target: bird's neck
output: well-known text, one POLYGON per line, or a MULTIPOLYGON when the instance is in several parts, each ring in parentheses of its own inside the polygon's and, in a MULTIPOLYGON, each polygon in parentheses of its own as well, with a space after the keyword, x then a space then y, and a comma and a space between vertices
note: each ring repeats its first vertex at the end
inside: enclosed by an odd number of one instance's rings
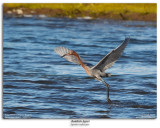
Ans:
POLYGON ((78 54, 75 52, 74 56, 76 57, 80 64, 84 69, 88 75, 90 74, 89 71, 88 67, 82 62, 78 54))

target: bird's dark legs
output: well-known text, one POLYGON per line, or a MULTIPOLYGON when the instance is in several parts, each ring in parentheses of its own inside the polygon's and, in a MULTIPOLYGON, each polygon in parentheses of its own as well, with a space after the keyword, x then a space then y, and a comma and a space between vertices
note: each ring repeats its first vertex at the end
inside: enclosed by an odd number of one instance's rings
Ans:
POLYGON ((109 84, 107 83, 102 79, 101 78, 102 81, 101 82, 106 86, 107 90, 107 101, 110 105, 111 101, 109 98, 109 84))
POLYGON ((107 88, 107 102, 110 103, 111 103, 111 100, 109 98, 109 84, 105 83, 105 84, 107 88))

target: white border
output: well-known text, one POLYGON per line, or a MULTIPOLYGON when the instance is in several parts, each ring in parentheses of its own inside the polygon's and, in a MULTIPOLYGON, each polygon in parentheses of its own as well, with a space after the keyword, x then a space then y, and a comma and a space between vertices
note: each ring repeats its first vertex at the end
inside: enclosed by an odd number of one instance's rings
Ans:
MULTIPOLYGON (((114 128, 122 128, 143 128, 141 127, 150 128, 156 128, 160 127, 160 119, 159 117, 160 113, 159 108, 159 103, 158 101, 160 101, 159 95, 157 91, 157 119, 146 120, 142 119, 133 120, 133 119, 107 119, 101 119, 95 120, 97 119, 91 119, 90 121, 90 125, 85 127, 94 127, 105 128, 109 127, 114 128)), ((70 125, 71 120, 69 119, 62 120, 56 119, 50 119, 46 120, 42 119, 37 120, 33 119, 23 120, 6 120, 2 119, 2 94, 0 93, 1 94, 0 97, 1 100, 0 105, 1 109, 0 114, 1 117, 0 122, 0 127, 3 128, 36 128, 34 127, 43 128, 59 128, 64 127, 66 128, 71 127, 75 127, 70 125)), ((79 1, 71 0, 38 0, 32 1, 34 0, 22 0, 24 1, 18 0, 2 0, 0 1, 1 5, 0 14, 1 20, 2 18, 2 3, 157 3, 157 11, 159 15, 159 1, 157 0, 110 0, 77 0, 79 1)), ((160 67, 160 60, 159 55, 160 53, 159 48, 160 50, 160 45, 159 43, 160 39, 157 34, 157 80, 157 89, 158 90, 159 90, 159 85, 160 83, 158 78, 160 77, 159 73, 160 69, 158 66, 159 65, 160 67)), ((0 48, 2 50, 2 19, 1 22, 0 28, 1 32, 0 39, 1 39, 0 48)), ((2 62, 1 60, 0 63, 0 72, 1 70, 0 77, 0 83, 2 84, 2 62)), ((157 21, 157 32, 158 34, 160 29, 158 21, 160 21, 158 16, 157 21)), ((0 58, 2 61, 2 51, 0 53, 0 58)), ((0 87, 1 93, 2 91, 2 85, 0 87)))

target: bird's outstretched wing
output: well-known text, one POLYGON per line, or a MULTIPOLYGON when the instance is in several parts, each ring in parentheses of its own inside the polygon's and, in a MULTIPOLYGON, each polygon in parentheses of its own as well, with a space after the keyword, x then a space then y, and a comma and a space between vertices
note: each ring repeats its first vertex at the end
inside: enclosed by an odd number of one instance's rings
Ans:
POLYGON ((70 49, 63 47, 58 47, 54 49, 55 52, 62 57, 71 62, 78 64, 81 64, 79 62, 74 55, 64 55, 67 54, 70 52, 70 49))
MULTIPOLYGON (((55 52, 62 57, 71 62, 76 64, 80 65, 79 61, 77 59, 74 55, 65 55, 71 51, 70 49, 63 47, 58 47, 54 49, 55 52)), ((85 60, 80 57, 81 61, 88 66, 91 66, 91 64, 87 63, 88 62, 84 61, 85 60)))
POLYGON ((112 67, 112 66, 117 60, 121 55, 123 51, 127 45, 130 39, 128 38, 126 38, 122 44, 115 49, 113 50, 109 53, 102 59, 93 67, 91 68, 94 69, 98 69, 102 71, 104 71, 109 68, 112 67))

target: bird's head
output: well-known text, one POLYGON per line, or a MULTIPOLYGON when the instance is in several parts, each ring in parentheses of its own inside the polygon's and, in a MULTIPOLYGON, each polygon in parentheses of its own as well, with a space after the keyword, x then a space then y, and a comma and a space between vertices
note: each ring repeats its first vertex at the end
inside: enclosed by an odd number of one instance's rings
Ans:
POLYGON ((75 51, 71 50, 70 49, 69 53, 63 55, 63 57, 67 55, 77 55, 77 53, 75 51))
POLYGON ((75 51, 71 50, 70 50, 68 54, 69 55, 75 55, 77 53, 75 51))

